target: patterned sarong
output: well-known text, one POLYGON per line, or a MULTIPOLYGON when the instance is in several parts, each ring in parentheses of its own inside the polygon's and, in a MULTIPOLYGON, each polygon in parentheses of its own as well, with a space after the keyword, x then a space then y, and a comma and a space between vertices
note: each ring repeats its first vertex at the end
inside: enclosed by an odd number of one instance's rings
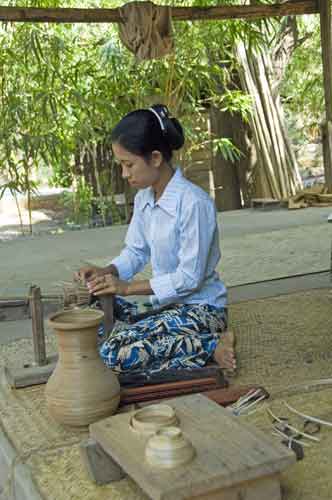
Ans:
POLYGON ((167 369, 186 368, 190 369, 204 366, 212 356, 222 332, 226 330, 227 324, 227 311, 205 304, 173 304, 159 313, 130 324, 126 324, 132 321, 137 313, 137 307, 121 298, 117 297, 114 310, 115 318, 120 321, 106 340, 102 342, 99 349, 101 357, 108 367, 118 372, 139 372, 147 369, 152 372, 156 372, 167 369))

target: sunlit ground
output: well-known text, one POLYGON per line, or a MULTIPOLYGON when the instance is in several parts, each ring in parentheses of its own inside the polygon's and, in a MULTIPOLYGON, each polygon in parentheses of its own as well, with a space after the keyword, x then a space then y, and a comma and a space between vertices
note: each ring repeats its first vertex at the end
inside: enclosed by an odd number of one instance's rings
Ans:
MULTIPOLYGON (((0 240, 7 240, 12 239, 23 234, 29 234, 30 228, 29 212, 26 208, 26 202, 24 197, 20 196, 18 200, 20 211, 20 216, 19 214, 14 197, 9 193, 5 194, 0 201, 0 240)), ((52 217, 50 211, 34 210, 31 213, 31 223, 33 227, 37 224, 41 224, 41 228, 43 227, 47 228, 48 223, 52 223, 52 217)))

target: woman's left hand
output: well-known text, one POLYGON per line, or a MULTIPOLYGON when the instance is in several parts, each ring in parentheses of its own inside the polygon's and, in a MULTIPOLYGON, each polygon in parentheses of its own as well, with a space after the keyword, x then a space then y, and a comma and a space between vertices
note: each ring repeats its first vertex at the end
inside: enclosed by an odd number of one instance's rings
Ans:
POLYGON ((97 277, 92 280, 87 282, 87 286, 90 293, 97 296, 109 294, 126 296, 128 291, 128 287, 129 283, 125 281, 119 279, 111 274, 105 274, 107 275, 97 277))

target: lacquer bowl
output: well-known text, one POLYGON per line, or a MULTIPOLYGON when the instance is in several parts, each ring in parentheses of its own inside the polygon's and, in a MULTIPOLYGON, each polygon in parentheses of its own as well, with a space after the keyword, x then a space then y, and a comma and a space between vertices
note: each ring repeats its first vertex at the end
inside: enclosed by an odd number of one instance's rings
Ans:
POLYGON ((195 455, 195 450, 190 441, 186 438, 178 427, 165 427, 158 430, 153 436, 148 439, 145 452, 146 461, 151 465, 156 467, 168 469, 187 464, 192 461, 195 455))
POLYGON ((174 411, 172 407, 164 404, 154 404, 156 405, 151 405, 144 408, 135 412, 131 419, 130 424, 132 429, 140 433, 148 436, 154 434, 160 429, 167 426, 173 426, 177 424, 177 419, 174 411))

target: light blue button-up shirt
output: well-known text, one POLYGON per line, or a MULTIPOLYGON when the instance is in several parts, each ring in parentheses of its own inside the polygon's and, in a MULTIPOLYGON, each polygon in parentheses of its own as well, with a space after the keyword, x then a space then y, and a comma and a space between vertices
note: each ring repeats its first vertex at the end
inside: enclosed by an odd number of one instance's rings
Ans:
POLYGON ((135 198, 133 216, 125 240, 125 247, 119 256, 112 261, 118 270, 120 279, 131 280, 135 274, 141 271, 150 260, 153 274, 150 285, 154 293, 152 303, 158 306, 174 303, 197 304, 197 303, 208 304, 221 308, 226 307, 226 288, 215 270, 220 257, 219 239, 215 205, 207 193, 183 177, 181 170, 177 169, 167 185, 160 199, 155 203, 154 193, 151 187, 139 191, 135 198))

